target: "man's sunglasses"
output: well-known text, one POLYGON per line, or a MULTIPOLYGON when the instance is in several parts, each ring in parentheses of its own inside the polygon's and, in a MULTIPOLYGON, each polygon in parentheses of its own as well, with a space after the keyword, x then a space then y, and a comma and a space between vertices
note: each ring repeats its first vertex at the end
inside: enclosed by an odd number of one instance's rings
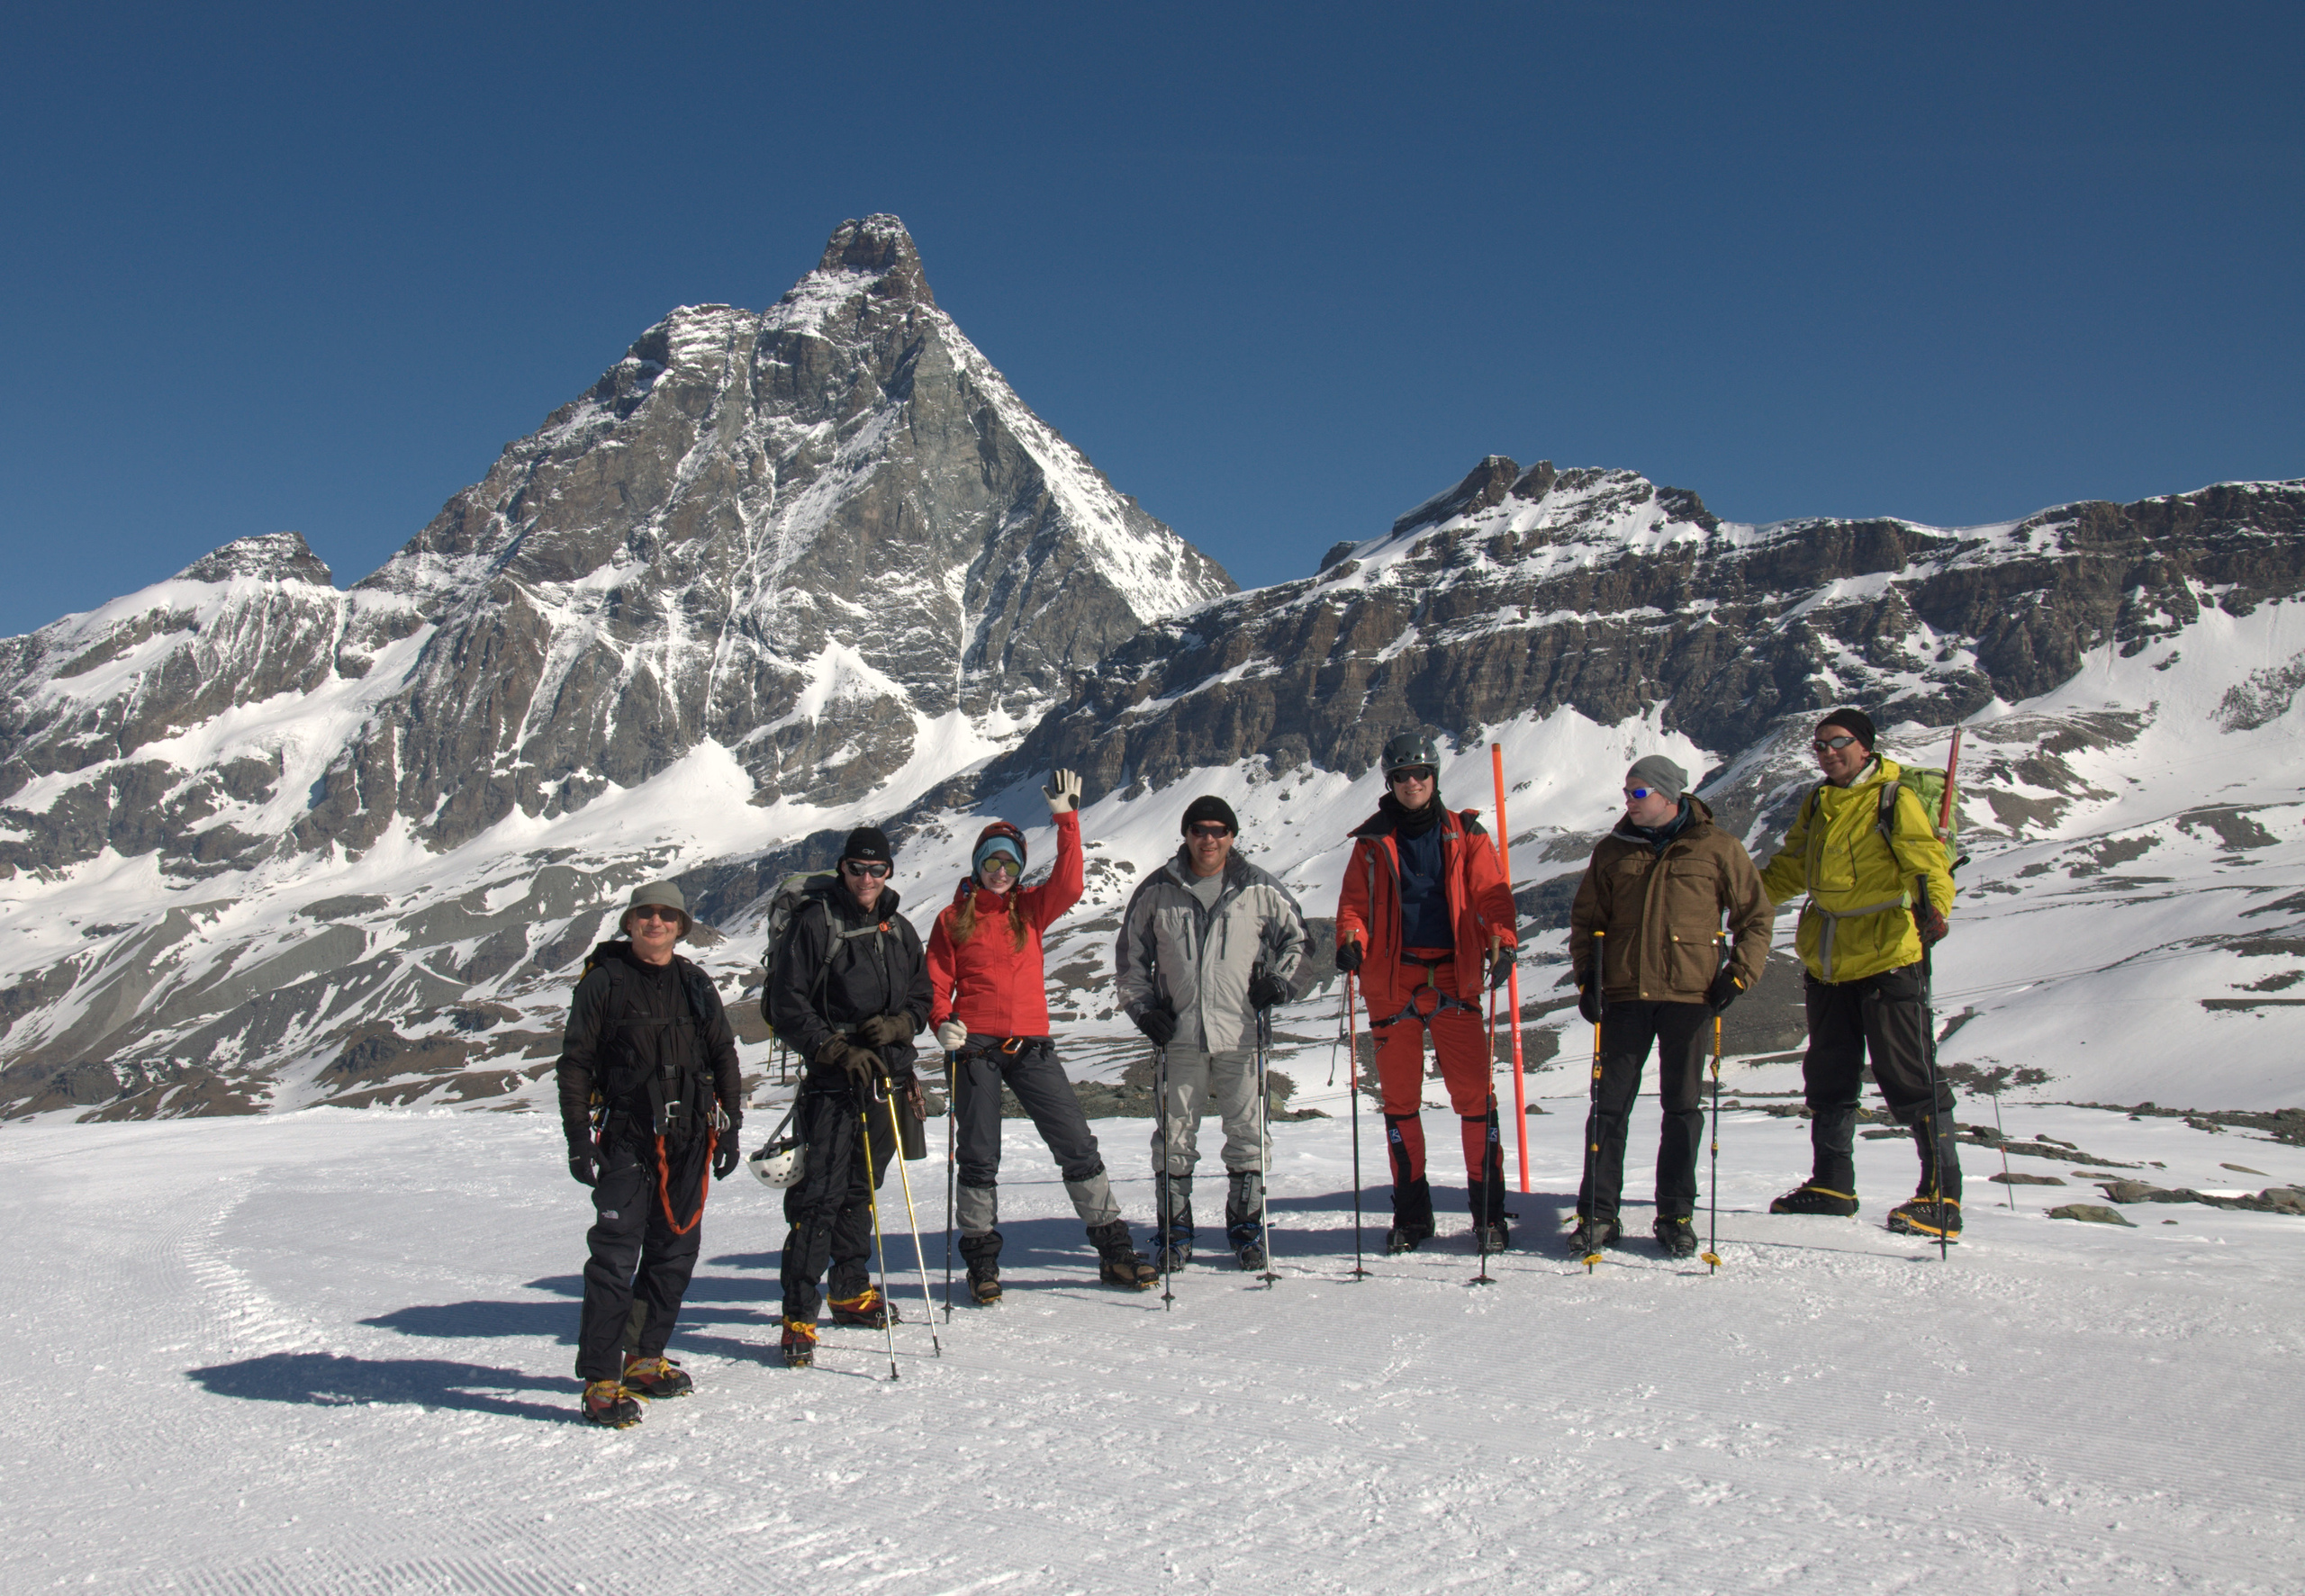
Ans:
POLYGON ((1655 789, 1644 787, 1624 789, 1624 797, 1631 801, 1638 801, 1644 800, 1653 795, 1655 789))
POLYGON ((681 911, 664 906, 648 905, 634 908, 629 912, 632 918, 642 921, 658 920, 677 924, 683 917, 681 911))
POLYGON ((1231 828, 1220 823, 1198 823, 1191 827, 1189 834, 1195 839, 1220 839, 1232 834, 1231 828))
POLYGON ((1400 768, 1388 773, 1388 781, 1396 785, 1409 781, 1431 781, 1437 778, 1437 770, 1429 764, 1400 768))
POLYGON ((1839 735, 1834 737, 1815 739, 1812 743, 1812 751, 1818 753, 1844 749, 1858 741, 1853 735, 1839 735))
POLYGON ((884 879, 890 874, 890 867, 886 862, 849 860, 843 862, 843 870, 852 878, 884 879))

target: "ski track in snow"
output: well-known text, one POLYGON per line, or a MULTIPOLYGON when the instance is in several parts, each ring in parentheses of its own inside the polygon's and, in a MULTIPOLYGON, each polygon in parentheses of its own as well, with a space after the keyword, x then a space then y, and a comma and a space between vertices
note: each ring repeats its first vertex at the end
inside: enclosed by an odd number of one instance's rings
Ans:
MULTIPOLYGON (((2294 1591, 2300 1491, 2294 1448, 2305 1231, 2284 1216, 2138 1204, 2134 1231, 2047 1220, 2048 1203, 2099 1199, 2071 1165, 2018 1159, 2069 1188, 2018 1187, 2012 1213, 1984 1150, 1968 1149, 1970 1239, 1948 1260, 1877 1225, 1914 1172, 1909 1143, 1859 1141, 1865 1219, 1780 1220, 1760 1211, 1805 1168, 1805 1124, 1741 1110, 1722 1122, 1722 1272, 1663 1261, 1645 1238, 1653 1097, 1633 1123, 1627 1244, 1590 1276, 1551 1240, 1574 1200, 1581 1103, 1529 1120, 1533 1184, 1492 1286, 1474 1289, 1452 1153, 1437 1156, 1442 1240, 1352 1282, 1349 1123, 1341 1117, 1275 1128, 1276 1289, 1204 1259, 1177 1275, 1175 1307, 1094 1285, 1086 1242, 1029 1125, 1005 1126, 1005 1303, 938 1321, 945 1356, 930 1357, 897 1179, 887 1185, 900 1380, 874 1334, 827 1328, 816 1371, 776 1366, 778 1205, 749 1181, 719 1193, 673 1351, 701 1386, 623 1433, 578 1423, 571 1365, 586 1202, 561 1172, 556 1128, 542 1115, 323 1110, 258 1119, 17 1128, 0 1141, 0 1205, 33 1256, 70 1260, 53 1281, 9 1297, 12 1519, 0 1586, 206 1592, 792 1590, 1152 1591, 1182 1590, 1675 1591, 2294 1591)), ((2090 1110, 2011 1105, 2011 1135, 2056 1134, 2167 1184, 2212 1188, 2305 1181, 2305 1149, 2090 1110)), ((1150 1212, 1144 1121, 1098 1124, 1131 1221, 1150 1212)), ((943 1273, 936 1157, 911 1168, 932 1276, 943 1273)), ((1303 1098, 1342 1116, 1347 1102, 1309 1070, 1303 1098)), ((1362 1122, 1364 1172, 1382 1173, 1374 1114, 1362 1122)), ((1367 1240, 1379 1241, 1386 1188, 1369 1186, 1367 1240)))

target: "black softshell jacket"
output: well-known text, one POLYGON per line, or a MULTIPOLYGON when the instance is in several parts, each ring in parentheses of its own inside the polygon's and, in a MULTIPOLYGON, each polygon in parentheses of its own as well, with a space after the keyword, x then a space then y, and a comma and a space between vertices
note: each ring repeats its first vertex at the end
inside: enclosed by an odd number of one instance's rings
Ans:
POLYGON ((678 1123, 668 1128, 668 1140, 685 1141, 701 1129, 707 1089, 734 1125, 742 1120, 740 1072, 733 1032, 714 983, 701 969, 676 953, 672 960, 673 981, 653 981, 626 941, 599 943, 575 988, 556 1073, 564 1131, 572 1148, 588 1140, 590 1101, 596 1086, 610 1111, 627 1124, 652 1132, 662 1103, 676 1098, 685 1106, 678 1123), (663 1067, 673 1066, 669 1084, 663 1067))
MULTIPOLYGON (((869 914, 860 908, 843 885, 835 883, 811 891, 812 901, 796 914, 769 982, 768 1019, 778 1035, 810 1067, 823 1044, 879 1014, 908 1014, 916 1035, 927 1024, 932 993, 922 943, 913 925, 900 914, 898 892, 884 888, 869 914)), ((918 1051, 908 1040, 879 1049, 892 1082, 904 1087, 912 1079, 918 1051)))

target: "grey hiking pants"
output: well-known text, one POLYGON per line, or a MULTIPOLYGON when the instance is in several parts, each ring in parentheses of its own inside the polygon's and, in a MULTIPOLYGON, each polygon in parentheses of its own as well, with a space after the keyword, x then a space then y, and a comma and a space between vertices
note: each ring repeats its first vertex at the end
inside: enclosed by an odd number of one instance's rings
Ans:
POLYGON ((1212 1110, 1221 1118, 1224 1134, 1223 1163, 1228 1173, 1262 1170, 1266 1153, 1260 1141, 1263 1117, 1257 1101, 1254 1055, 1247 1050, 1209 1052, 1172 1045, 1166 1050, 1167 1094, 1162 1120, 1156 1123, 1150 1141, 1153 1173, 1158 1177, 1164 1149, 1171 1177, 1190 1177, 1198 1162, 1197 1144, 1201 1121, 1212 1110))
POLYGON ((958 1222, 964 1238, 992 1232, 998 1222, 997 1178, 1000 1155, 1002 1086, 1012 1091, 1051 1151, 1079 1216, 1092 1230, 1121 1216, 1092 1131, 1047 1038, 1006 1039, 972 1034, 957 1057, 953 1092, 956 1139, 958 1222))

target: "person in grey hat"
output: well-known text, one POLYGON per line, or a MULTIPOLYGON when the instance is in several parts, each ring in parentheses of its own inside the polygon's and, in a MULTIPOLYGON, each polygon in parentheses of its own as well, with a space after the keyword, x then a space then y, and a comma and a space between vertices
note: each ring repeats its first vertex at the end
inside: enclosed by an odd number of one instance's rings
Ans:
POLYGON ((710 976, 673 951, 692 925, 675 884, 655 880, 636 888, 619 922, 620 936, 595 946, 575 987, 556 1075, 571 1176, 592 1189, 594 1208, 578 1337, 577 1372, 585 1384, 581 1410, 589 1422, 620 1429, 640 1420, 639 1400, 677 1397, 693 1389, 691 1377, 664 1355, 701 1246, 701 1221, 710 1179, 733 1173, 740 1153, 741 1087, 734 1034, 710 976))
POLYGON ((1663 1122, 1656 1172, 1654 1234, 1668 1258, 1692 1257, 1704 1067, 1713 1018, 1758 978, 1767 955, 1774 913, 1756 867, 1740 840, 1713 823, 1712 811, 1688 788, 1686 771, 1661 754, 1636 761, 1624 778, 1623 816, 1592 854, 1571 907, 1569 950, 1582 1016, 1599 1026, 1599 1081, 1585 1130, 1586 1155, 1571 1247, 1585 1255, 1621 1239, 1619 1210, 1630 1114, 1651 1044, 1658 1050, 1663 1122), (1725 966, 1718 952, 1724 916, 1734 944, 1725 966))
POLYGON ((1128 903, 1116 945, 1118 1005, 1165 1057, 1166 1095, 1152 1141, 1156 1188, 1165 1172, 1168 1209, 1158 1225, 1152 1264, 1164 1272, 1190 1260, 1195 1232, 1191 1190, 1200 1119, 1213 1106, 1224 1123, 1227 1242, 1243 1270, 1265 1268, 1261 1228, 1267 1149, 1264 1104, 1259 1100, 1252 1051, 1260 1012, 1300 996, 1306 978, 1306 932, 1299 907, 1281 882, 1236 852, 1237 818, 1223 799, 1211 796, 1196 798, 1183 814, 1183 841, 1173 856, 1146 877, 1128 903))

